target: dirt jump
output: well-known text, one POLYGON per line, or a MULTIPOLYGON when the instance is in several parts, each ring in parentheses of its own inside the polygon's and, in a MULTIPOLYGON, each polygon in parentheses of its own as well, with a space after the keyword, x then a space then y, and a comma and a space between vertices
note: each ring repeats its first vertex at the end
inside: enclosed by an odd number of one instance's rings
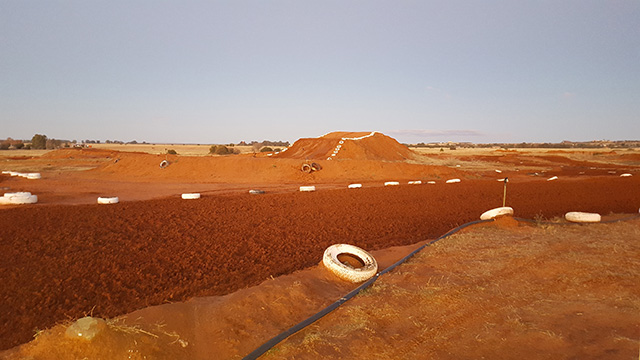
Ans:
MULTIPOLYGON (((242 155, 190 157, 87 149, 55 150, 39 157, 3 158, 2 170, 41 172, 43 178, 35 180, 0 174, 0 186, 6 192, 27 191, 38 195, 38 203, 29 205, 0 205, 0 268, 3 284, 0 290, 0 349, 12 349, 0 357, 65 358, 63 354, 52 356, 54 344, 68 344, 67 353, 94 351, 63 336, 69 322, 87 315, 110 320, 128 313, 128 319, 146 318, 106 324, 126 349, 131 338, 158 350, 158 341, 168 344, 155 358, 204 358, 214 350, 223 358, 240 358, 265 341, 348 292, 355 286, 333 278, 318 266, 325 248, 336 243, 349 243, 375 253, 384 268, 427 240, 434 239, 457 226, 477 219, 484 211, 503 205, 505 189, 504 177, 508 177, 506 201, 518 217, 543 223, 572 211, 599 212, 605 221, 637 214, 640 200, 640 160, 635 152, 588 155, 581 153, 511 153, 498 150, 483 155, 421 154, 378 132, 340 133, 299 140, 283 152, 260 156, 242 155), (266 325, 249 313, 265 311, 260 304, 279 304, 266 325), (214 315, 222 322, 195 334, 195 323, 214 315), (198 301, 206 310, 199 321, 187 315, 198 301), (168 315, 151 307, 169 303, 180 311, 168 315), (118 204, 99 205, 95 200, 102 196, 118 196, 118 204), (322 165, 318 171, 306 172, 300 168, 306 160, 322 165), (259 290, 280 284, 278 296, 259 290), (199 193, 202 197, 189 201, 180 197, 184 193, 199 193), (315 192, 298 192, 301 185, 315 185, 315 192), (397 181, 401 186, 384 186, 384 181, 397 181), (347 185, 357 182, 363 187, 351 190, 347 185), (205 335, 217 340, 204 341, 205 335), (446 183, 456 177, 460 182, 446 183)), ((549 262, 525 255, 471 257, 471 253, 485 254, 469 245, 445 255, 420 275, 435 279, 442 275, 457 286, 466 286, 461 268, 481 261, 506 271, 483 274, 516 291, 556 294, 568 286, 554 278, 582 261, 578 243, 558 242, 558 251, 574 251, 574 257, 552 262, 554 281, 530 288, 507 276, 521 268, 547 266, 549 262), (468 263, 454 263, 464 257, 468 263)), ((511 230, 520 235, 518 245, 539 235, 539 227, 502 221, 496 236, 495 251, 510 251, 511 230)), ((320 345, 304 355, 285 347, 281 357, 271 352, 271 358, 308 358, 348 356, 330 349, 326 342, 297 338, 298 343, 320 345)), ((616 239, 621 253, 638 262, 638 222, 633 220, 623 230, 632 237, 616 239)), ((638 310, 637 294, 623 283, 618 290, 622 297, 637 296, 624 311, 638 310)), ((470 345, 475 333, 462 331, 456 341, 470 345)), ((587 270, 608 273, 611 265, 603 263, 587 270)), ((577 353, 574 347, 554 343, 565 354, 577 353)), ((403 324, 386 322, 389 337, 403 324)), ((581 226, 587 243, 602 235, 590 235, 585 226, 581 226)), ((628 337, 634 326, 621 325, 622 337, 628 337)), ((451 333, 447 327, 465 323, 461 320, 442 326, 442 333, 451 333)), ((527 322, 523 313, 512 313, 512 319, 527 322)), ((458 349, 457 357, 480 355, 458 349)), ((625 278, 622 273, 611 273, 611 282, 625 278)), ((593 252, 612 250, 598 242, 593 252)), ((640 280, 637 271, 628 273, 628 279, 640 280)), ((572 330, 563 322, 565 341, 572 330)), ((468 310, 485 311, 468 302, 468 310)), ((445 350, 434 351, 435 356, 445 358, 445 350)), ((430 298, 418 296, 415 301, 428 303, 430 298)), ((603 233, 619 231, 611 225, 607 228, 603 233)), ((493 301, 500 301, 498 292, 491 294, 493 301)), ((341 333, 327 330, 329 337, 341 333)))

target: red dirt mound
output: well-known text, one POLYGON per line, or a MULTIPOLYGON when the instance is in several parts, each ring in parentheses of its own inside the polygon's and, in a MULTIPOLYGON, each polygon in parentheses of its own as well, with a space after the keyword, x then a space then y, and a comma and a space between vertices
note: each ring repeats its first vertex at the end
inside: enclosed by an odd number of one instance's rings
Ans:
POLYGON ((378 132, 333 132, 317 138, 304 138, 297 141, 288 149, 276 155, 276 157, 287 158, 323 160, 328 159, 341 160, 347 159, 352 160, 402 161, 414 158, 415 153, 405 146, 399 143, 394 139, 378 132))

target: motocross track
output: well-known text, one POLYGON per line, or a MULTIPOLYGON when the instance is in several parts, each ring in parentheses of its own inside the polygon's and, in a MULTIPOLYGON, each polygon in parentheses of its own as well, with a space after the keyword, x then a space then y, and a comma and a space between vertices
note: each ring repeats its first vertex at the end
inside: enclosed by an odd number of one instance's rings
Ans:
MULTIPOLYGON (((342 140, 365 136, 371 133, 334 133, 316 141, 302 139, 285 152, 271 156, 179 157, 84 149, 57 150, 35 159, 6 159, 1 170, 42 171, 42 180, 32 180, 0 175, 0 186, 7 191, 30 191, 39 196, 39 204, 28 206, 5 206, 0 209, 0 268, 4 284, 0 290, 0 350, 30 341, 36 329, 51 327, 59 321, 91 314, 100 317, 113 317, 149 306, 201 296, 225 295, 272 278, 316 265, 326 247, 342 241, 371 250, 413 244, 437 237, 453 227, 478 218, 483 211, 502 205, 503 186, 493 169, 466 171, 462 168, 428 165, 428 157, 419 156, 379 132, 360 140, 342 140), (409 180, 436 181, 436 185, 382 187, 383 180, 409 180), (324 169, 307 175, 300 171, 301 159, 319 159, 324 169), (122 203, 108 206, 94 204, 98 196, 119 196, 122 203), (201 191, 204 198, 194 201, 181 200, 179 193, 201 191), (317 184, 317 193, 297 193, 297 185, 317 184), (351 181, 365 184, 361 190, 345 189, 351 181), (332 161, 328 159, 341 139, 344 145, 332 161), (257 197, 246 192, 256 187, 268 192, 257 197), (459 184, 444 184, 444 180, 454 177, 463 179, 459 184), (166 169, 157 165, 165 158, 171 163, 166 169)), ((611 213, 637 213, 640 202, 640 179, 637 159, 615 155, 617 162, 571 160, 559 153, 542 157, 520 157, 518 167, 540 167, 540 173, 561 176, 556 182, 515 169, 498 174, 509 178, 507 205, 516 209, 516 216, 532 219, 538 217, 551 218, 572 211, 611 213), (635 172, 633 177, 618 177, 623 172, 635 172)), ((510 166, 515 155, 497 152, 489 161, 510 166)))

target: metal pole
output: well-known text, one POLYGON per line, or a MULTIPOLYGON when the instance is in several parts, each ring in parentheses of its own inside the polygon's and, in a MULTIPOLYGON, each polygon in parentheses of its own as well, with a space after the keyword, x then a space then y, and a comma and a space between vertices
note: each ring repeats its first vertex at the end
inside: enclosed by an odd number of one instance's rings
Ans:
POLYGON ((504 182, 503 203, 503 205, 501 206, 505 207, 506 205, 506 197, 507 187, 508 179, 509 178, 505 177, 504 182))

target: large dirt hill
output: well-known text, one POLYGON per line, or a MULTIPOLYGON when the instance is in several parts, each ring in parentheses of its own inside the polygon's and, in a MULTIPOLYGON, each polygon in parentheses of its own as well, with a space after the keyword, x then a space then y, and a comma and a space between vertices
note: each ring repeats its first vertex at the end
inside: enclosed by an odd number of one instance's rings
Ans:
POLYGON ((283 158, 288 158, 322 160, 366 160, 389 161, 402 161, 414 158, 415 153, 405 146, 401 144, 394 139, 376 131, 372 132, 333 132, 317 138, 303 138, 296 141, 291 147, 275 156, 283 158))

